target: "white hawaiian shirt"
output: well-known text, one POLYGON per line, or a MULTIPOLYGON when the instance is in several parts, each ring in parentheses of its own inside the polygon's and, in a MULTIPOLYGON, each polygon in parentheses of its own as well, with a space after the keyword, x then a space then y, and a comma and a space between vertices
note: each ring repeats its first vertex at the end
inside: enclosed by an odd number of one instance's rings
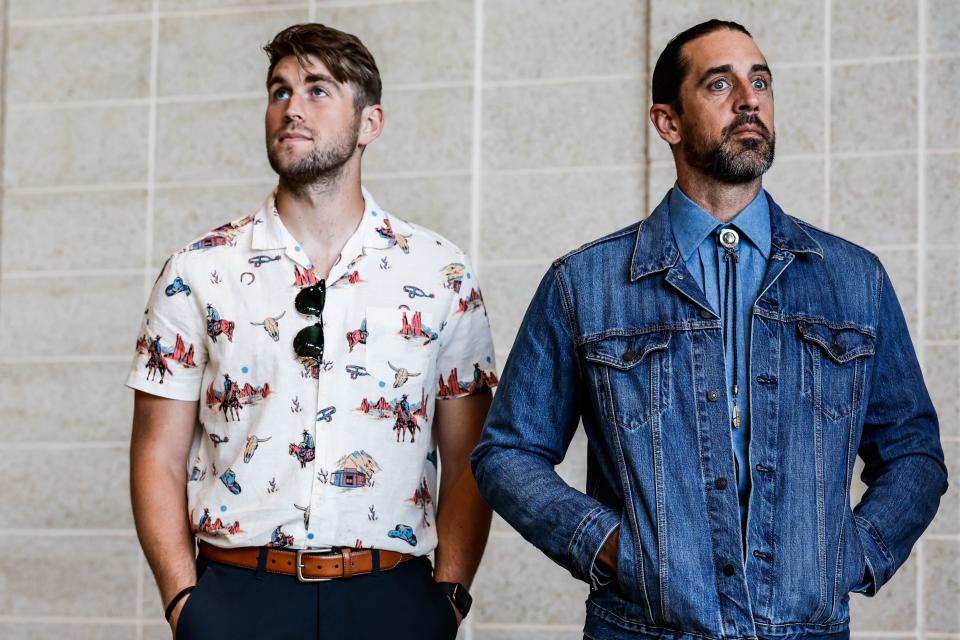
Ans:
POLYGON ((323 320, 325 350, 322 359, 298 359, 291 344, 298 331, 318 320, 298 313, 293 302, 300 289, 318 282, 308 258, 280 220, 271 193, 259 211, 217 228, 171 256, 153 288, 143 319, 127 386, 152 394, 180 400, 199 400, 198 428, 187 464, 189 517, 197 537, 217 546, 341 547, 386 549, 428 555, 437 544, 435 517, 437 454, 432 425, 435 401, 468 395, 494 386, 497 382, 489 323, 476 276, 463 252, 443 237, 386 213, 364 189, 365 210, 357 230, 347 242, 328 279, 323 320))

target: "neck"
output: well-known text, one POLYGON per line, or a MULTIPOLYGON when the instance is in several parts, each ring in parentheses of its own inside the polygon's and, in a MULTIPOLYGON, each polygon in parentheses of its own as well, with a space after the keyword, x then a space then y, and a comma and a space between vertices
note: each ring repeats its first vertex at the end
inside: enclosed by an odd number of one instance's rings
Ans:
POLYGON ((305 247, 311 247, 325 254, 337 254, 357 227, 364 211, 364 203, 360 185, 360 174, 358 169, 354 171, 346 170, 336 177, 324 179, 307 185, 293 184, 281 177, 279 181, 276 197, 276 204, 281 220, 290 233, 305 247))
POLYGON ((677 181, 684 194, 719 221, 725 223, 730 221, 756 197, 762 185, 761 176, 747 183, 734 184, 722 182, 687 165, 677 162, 677 181))

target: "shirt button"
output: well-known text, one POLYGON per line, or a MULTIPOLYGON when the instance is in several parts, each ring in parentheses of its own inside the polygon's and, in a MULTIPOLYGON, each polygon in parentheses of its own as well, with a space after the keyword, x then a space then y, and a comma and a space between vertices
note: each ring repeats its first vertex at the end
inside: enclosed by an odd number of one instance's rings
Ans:
POLYGON ((699 310, 699 314, 701 318, 711 318, 713 314, 709 311, 707 309, 701 308, 699 310))
POLYGON ((715 489, 722 490, 726 489, 728 484, 726 478, 720 477, 715 480, 715 489))
POLYGON ((707 396, 708 401, 715 402, 719 399, 720 395, 718 391, 714 389, 708 391, 707 396))
POLYGON ((725 576, 729 577, 733 575, 734 575, 735 571, 734 565, 728 564, 723 567, 723 572, 725 576))

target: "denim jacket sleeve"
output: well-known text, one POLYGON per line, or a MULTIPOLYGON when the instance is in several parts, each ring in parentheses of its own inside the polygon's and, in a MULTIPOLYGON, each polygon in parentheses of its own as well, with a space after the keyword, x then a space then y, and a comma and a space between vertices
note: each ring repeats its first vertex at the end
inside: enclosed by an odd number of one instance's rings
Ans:
POLYGON ((579 424, 582 387, 569 305, 559 266, 554 266, 544 277, 527 311, 507 362, 479 444, 472 456, 472 465, 480 491, 489 504, 524 537, 577 578, 597 587, 602 577, 592 570, 599 550, 621 521, 619 513, 566 484, 553 469, 562 460, 579 424))
POLYGON ((854 510, 854 518, 864 551, 867 569, 864 581, 853 590, 872 595, 891 578, 897 568, 905 562, 913 546, 935 515, 941 497, 947 489, 947 474, 940 442, 937 416, 926 389, 902 311, 887 273, 879 264, 879 308, 876 352, 863 430, 858 452, 865 464, 861 478, 867 486, 864 496, 854 510))

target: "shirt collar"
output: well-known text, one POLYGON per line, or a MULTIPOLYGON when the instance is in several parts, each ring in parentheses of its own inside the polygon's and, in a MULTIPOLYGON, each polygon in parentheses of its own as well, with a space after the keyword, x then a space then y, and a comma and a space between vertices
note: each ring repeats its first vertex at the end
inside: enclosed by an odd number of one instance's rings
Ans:
MULTIPOLYGON (((669 213, 673 233, 682 257, 687 261, 700 245, 720 223, 711 215, 682 192, 676 183, 669 196, 669 213)), ((752 201, 733 218, 730 223, 736 225, 737 229, 758 249, 765 258, 769 258, 771 243, 771 228, 770 209, 765 190, 761 189, 752 201)))
MULTIPOLYGON (((364 201, 364 211, 357 229, 345 245, 345 250, 353 244, 357 244, 357 253, 361 247, 383 249, 391 248, 397 244, 397 234, 409 235, 411 230, 408 224, 392 216, 380 208, 368 190, 361 188, 364 201), (351 242, 356 239, 361 241, 359 243, 351 242)), ((251 241, 251 249, 256 250, 294 248, 299 244, 282 223, 275 204, 276 188, 267 197, 254 217, 254 226, 251 241)))

